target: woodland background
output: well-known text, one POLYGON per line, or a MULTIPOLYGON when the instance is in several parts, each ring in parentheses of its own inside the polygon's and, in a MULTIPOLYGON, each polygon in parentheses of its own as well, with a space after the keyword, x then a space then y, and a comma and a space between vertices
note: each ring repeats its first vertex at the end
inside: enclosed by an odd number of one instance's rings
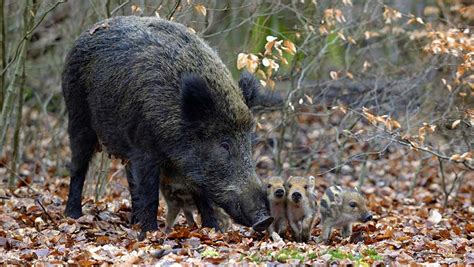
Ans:
MULTIPOLYGON (((357 264, 431 262, 465 264, 474 262, 473 240, 474 232, 474 64, 474 4, 463 0, 382 1, 372 0, 363 1, 349 0, 334 1, 304 0, 294 1, 142 0, 67 1, 39 0, 0 0, 1 15, 0 78, 0 263, 42 262, 91 264, 134 263, 201 263, 245 262, 257 264, 272 262, 306 263, 353 262, 357 264), (256 74, 268 94, 282 97, 283 104, 266 105, 258 110, 254 154, 258 173, 264 178, 270 175, 316 175, 319 195, 330 185, 359 186, 368 197, 375 220, 365 225, 356 225, 351 241, 335 238, 330 246, 315 243, 299 244, 286 240, 277 242, 236 225, 232 231, 223 234, 204 229, 189 229, 182 225, 169 235, 159 232, 152 234, 145 242, 137 242, 135 232, 128 224, 130 205, 124 169, 120 162, 99 154, 93 161, 85 191, 84 208, 86 215, 76 222, 62 216, 69 181, 67 165, 70 155, 66 130, 67 118, 59 81, 65 57, 76 38, 92 24, 100 20, 120 15, 157 16, 185 24, 215 48, 236 78, 244 68, 256 74)), ((162 203, 159 220, 164 223, 162 203)), ((319 236, 319 227, 315 227, 313 236, 319 236)))

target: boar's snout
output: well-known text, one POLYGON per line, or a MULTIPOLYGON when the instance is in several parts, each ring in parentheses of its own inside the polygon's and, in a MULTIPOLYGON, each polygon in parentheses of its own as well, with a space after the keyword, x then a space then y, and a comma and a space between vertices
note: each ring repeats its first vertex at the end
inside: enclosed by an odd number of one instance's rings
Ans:
POLYGON ((252 228, 256 231, 260 232, 265 230, 272 224, 274 219, 271 215, 269 209, 269 203, 265 193, 262 190, 255 194, 259 197, 256 198, 263 202, 259 205, 252 207, 254 208, 252 212, 250 212, 250 214, 252 222, 252 228))
POLYGON ((253 223, 252 228, 256 231, 261 232, 267 229, 273 222, 274 218, 270 216, 270 213, 268 207, 265 207, 258 210, 256 210, 256 212, 251 215, 253 219, 253 223))
POLYGON ((250 227, 257 231, 264 231, 273 222, 273 218, 270 215, 269 202, 264 190, 254 189, 259 187, 251 187, 249 190, 237 193, 235 192, 226 192, 225 197, 223 198, 217 198, 217 204, 223 208, 236 223, 250 227))
POLYGON ((373 217, 371 213, 368 213, 364 215, 363 218, 363 222, 367 222, 371 220, 372 220, 373 217))
POLYGON ((273 223, 274 219, 273 217, 269 216, 265 216, 256 222, 252 227, 255 231, 261 232, 264 231, 273 223))

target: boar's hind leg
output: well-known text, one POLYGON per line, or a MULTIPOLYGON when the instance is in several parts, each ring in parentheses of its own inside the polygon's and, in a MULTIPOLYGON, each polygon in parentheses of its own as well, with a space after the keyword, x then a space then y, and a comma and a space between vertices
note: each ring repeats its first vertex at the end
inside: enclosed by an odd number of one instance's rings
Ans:
POLYGON ((137 154, 136 154, 129 158, 129 169, 127 177, 130 186, 130 190, 132 198, 132 221, 136 221, 140 224, 142 232, 157 230, 157 215, 159 192, 159 168, 158 161, 143 153, 137 154))
POLYGON ((98 143, 97 135, 90 126, 84 125, 88 123, 87 120, 78 116, 74 117, 70 110, 68 133, 69 131, 70 138, 70 145, 72 153, 72 158, 70 167, 71 179, 67 203, 65 211, 65 215, 74 218, 78 218, 82 216, 81 201, 82 194, 85 178, 89 165, 89 163, 95 151, 95 149, 98 143))
POLYGON ((135 224, 139 222, 137 220, 137 216, 135 213, 137 210, 137 206, 139 202, 139 194, 137 191, 137 185, 132 174, 131 169, 131 164, 129 163, 125 166, 127 181, 129 185, 129 189, 131 197, 131 208, 132 212, 131 217, 131 224, 135 224))

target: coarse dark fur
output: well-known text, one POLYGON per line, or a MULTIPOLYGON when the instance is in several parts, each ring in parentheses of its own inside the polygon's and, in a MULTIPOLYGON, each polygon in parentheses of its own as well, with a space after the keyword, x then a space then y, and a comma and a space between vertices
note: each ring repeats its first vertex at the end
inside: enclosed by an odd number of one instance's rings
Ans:
POLYGON ((68 129, 72 153, 70 190, 65 214, 74 218, 81 217, 81 196, 85 177, 90 160, 98 146, 103 145, 108 153, 127 160, 127 177, 132 197, 132 222, 140 224, 143 231, 158 229, 156 220, 158 201, 160 167, 166 169, 176 177, 191 177, 197 186, 195 201, 203 219, 203 226, 217 227, 217 222, 212 213, 211 203, 215 203, 224 209, 236 222, 261 231, 267 228, 270 222, 268 202, 260 180, 257 176, 251 154, 250 134, 254 121, 249 107, 253 102, 260 83, 249 74, 244 74, 239 82, 240 88, 215 52, 195 34, 189 32, 183 25, 155 18, 135 17, 115 17, 98 23, 79 37, 67 57, 62 79, 63 92, 69 116, 68 129))
POLYGON ((334 186, 327 188, 320 201, 321 222, 322 228, 322 240, 328 243, 331 235, 332 227, 342 227, 341 235, 344 238, 350 237, 352 232, 352 223, 357 221, 362 222, 366 222, 372 219, 372 215, 368 209, 365 197, 356 190, 350 190, 344 189, 338 186, 334 186))

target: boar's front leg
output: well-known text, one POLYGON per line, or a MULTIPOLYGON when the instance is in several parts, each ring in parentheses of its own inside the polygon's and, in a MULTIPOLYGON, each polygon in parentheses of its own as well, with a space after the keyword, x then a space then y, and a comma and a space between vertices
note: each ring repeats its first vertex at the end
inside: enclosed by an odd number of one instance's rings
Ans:
POLYGON ((206 227, 213 228, 217 231, 219 230, 219 225, 216 217, 215 212, 210 200, 206 197, 200 194, 193 197, 199 213, 201 214, 202 227, 206 227))
POLYGON ((134 153, 129 162, 129 169, 127 177, 129 182, 132 201, 132 221, 140 224, 142 232, 140 236, 140 239, 144 238, 144 234, 148 231, 154 231, 158 229, 157 222, 157 215, 159 192, 159 173, 160 171, 158 161, 144 153, 134 153))

